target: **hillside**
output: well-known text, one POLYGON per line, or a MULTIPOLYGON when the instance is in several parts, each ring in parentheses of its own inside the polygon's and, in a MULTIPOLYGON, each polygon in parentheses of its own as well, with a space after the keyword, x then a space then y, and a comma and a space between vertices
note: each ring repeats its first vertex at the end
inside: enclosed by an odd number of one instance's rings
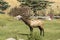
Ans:
POLYGON ((16 0, 4 0, 7 2, 9 2, 7 3, 11 6, 4 12, 8 13, 10 10, 10 9, 20 5, 20 3, 16 0))
POLYGON ((20 3, 16 0, 4 0, 9 3, 10 6, 11 4, 11 7, 14 7, 19 5, 20 3))
MULTIPOLYGON (((20 3, 16 0, 6 0, 4 1, 8 2, 11 7, 6 10, 5 12, 7 13, 11 10, 10 9, 20 5, 20 3)), ((60 0, 49 0, 47 1, 56 2, 52 4, 51 8, 55 9, 53 10, 57 10, 59 9, 60 11, 60 0), (57 8, 58 5, 58 9, 57 8)))

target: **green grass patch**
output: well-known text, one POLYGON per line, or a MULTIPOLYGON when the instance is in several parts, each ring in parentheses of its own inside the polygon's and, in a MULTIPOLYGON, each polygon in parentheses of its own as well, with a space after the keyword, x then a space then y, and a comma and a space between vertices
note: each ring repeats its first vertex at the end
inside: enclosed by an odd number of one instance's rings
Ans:
POLYGON ((39 35, 39 29, 38 28, 34 28, 32 36, 32 38, 30 38, 30 35, 29 37, 30 31, 28 26, 24 24, 24 22, 20 20, 20 21, 12 19, 14 18, 7 15, 3 15, 5 14, 1 15, 0 16, 0 40, 4 40, 8 38, 13 37, 17 39, 24 38, 22 39, 29 40, 28 37, 31 40, 56 40, 60 39, 60 19, 55 19, 51 21, 49 21, 45 20, 44 23, 45 36, 43 37, 39 35))

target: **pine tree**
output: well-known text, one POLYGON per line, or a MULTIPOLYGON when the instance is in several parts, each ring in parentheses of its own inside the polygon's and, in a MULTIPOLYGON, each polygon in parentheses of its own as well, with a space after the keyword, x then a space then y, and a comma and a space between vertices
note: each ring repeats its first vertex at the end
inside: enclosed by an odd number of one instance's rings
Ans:
POLYGON ((8 3, 3 0, 0 0, 0 13, 4 13, 2 12, 7 9, 9 7, 8 3))
POLYGON ((51 2, 43 0, 17 0, 23 4, 21 5, 26 5, 30 7, 31 7, 31 8, 35 14, 36 15, 37 15, 36 12, 38 10, 46 9, 48 5, 49 6, 52 6, 48 4, 53 3, 55 2, 51 2))

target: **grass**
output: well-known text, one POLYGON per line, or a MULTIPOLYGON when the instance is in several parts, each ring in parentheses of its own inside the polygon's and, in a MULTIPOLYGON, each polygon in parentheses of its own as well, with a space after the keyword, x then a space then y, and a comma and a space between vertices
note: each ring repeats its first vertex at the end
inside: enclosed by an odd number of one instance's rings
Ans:
POLYGON ((34 28, 33 34, 31 39, 29 35, 30 33, 30 31, 28 26, 23 23, 25 22, 15 20, 11 17, 7 15, 2 14, 2 16, 0 13, 0 40, 4 40, 10 37, 13 37, 19 39, 20 38, 24 38, 22 39, 28 40, 29 37, 30 39, 31 40, 56 40, 60 39, 60 19, 55 19, 51 21, 48 21, 44 20, 44 23, 45 35, 44 37, 40 36, 39 35, 39 29, 38 28, 34 28))

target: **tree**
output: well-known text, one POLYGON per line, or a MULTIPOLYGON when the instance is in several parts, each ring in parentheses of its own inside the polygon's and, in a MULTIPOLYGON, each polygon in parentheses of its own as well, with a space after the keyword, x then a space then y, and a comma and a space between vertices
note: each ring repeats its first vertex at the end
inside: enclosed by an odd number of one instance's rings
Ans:
POLYGON ((0 12, 2 12, 8 8, 9 7, 8 3, 3 0, 0 0, 0 12))
POLYGON ((47 6, 52 6, 48 4, 52 3, 54 2, 51 2, 43 0, 17 0, 22 3, 20 4, 22 5, 26 5, 30 7, 31 7, 31 8, 36 16, 37 14, 37 10, 41 10, 47 8, 47 6))

